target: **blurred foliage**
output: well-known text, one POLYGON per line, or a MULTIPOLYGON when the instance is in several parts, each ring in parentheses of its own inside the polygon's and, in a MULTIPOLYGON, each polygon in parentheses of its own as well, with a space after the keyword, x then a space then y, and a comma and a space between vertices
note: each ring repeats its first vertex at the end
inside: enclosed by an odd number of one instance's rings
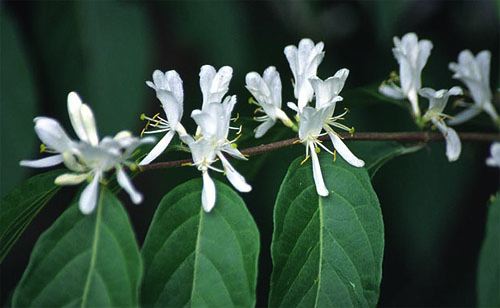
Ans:
MULTIPOLYGON (((176 69, 183 79, 185 92, 184 124, 192 132, 195 124, 189 117, 191 110, 200 106, 201 95, 198 85, 199 66, 205 64, 234 66, 235 72, 229 93, 238 95, 237 111, 245 118, 251 115, 254 107, 246 103, 249 95, 244 88, 244 75, 252 69, 260 73, 269 65, 276 65, 283 81, 283 103, 293 99, 291 75, 283 53, 283 46, 296 43, 304 36, 325 42, 326 56, 319 70, 320 77, 327 77, 343 66, 351 70, 345 91, 345 101, 338 106, 350 110, 345 123, 359 131, 388 131, 417 130, 405 107, 379 98, 375 88, 398 66, 391 53, 391 37, 411 31, 434 42, 434 49, 423 74, 424 85, 439 88, 446 88, 456 84, 447 68, 448 62, 454 61, 461 50, 468 48, 475 53, 484 49, 492 50, 492 86, 499 87, 499 1, 376 1, 327 2, 323 1, 217 2, 187 1, 152 2, 1 2, 0 103, 1 164, 0 189, 3 196, 31 172, 18 166, 19 159, 35 158, 39 143, 32 129, 32 119, 36 114, 57 117, 70 132, 66 106, 66 93, 76 89, 95 111, 100 134, 112 134, 123 128, 140 132, 139 113, 153 114, 161 111, 154 95, 144 84, 155 68, 163 70, 176 69)), ((488 144, 465 144, 462 158, 452 165, 446 161, 443 143, 427 145, 421 152, 396 159, 382 168, 373 179, 384 216, 386 235, 386 247, 380 304, 396 306, 409 305, 473 305, 476 299, 474 281, 480 243, 483 239, 487 199, 498 187, 498 172, 484 165, 488 144)), ((258 277, 258 305, 266 305, 271 271, 270 250, 273 206, 280 184, 291 161, 303 152, 301 145, 252 158, 260 162, 256 165, 238 161, 238 170, 252 179, 253 193, 242 195, 261 232, 260 271, 258 277)), ((200 174, 193 168, 160 170, 138 175, 134 181, 146 197, 144 204, 134 206, 126 203, 138 238, 143 240, 154 211, 162 196, 179 184, 200 174)), ((43 209, 1 265, 2 303, 8 297, 27 264, 27 256, 39 234, 64 208, 56 200, 43 209)), ((243 136, 238 143, 241 148, 280 138, 282 130, 279 122, 262 141, 243 136)), ((458 130, 485 130, 486 117, 480 117, 458 130)), ((162 155, 163 161, 187 157, 186 153, 169 153, 162 155)), ((58 198, 69 198, 75 191, 65 187, 58 198)), ((250 135, 253 127, 242 120, 245 125, 244 134, 250 135)), ((451 103, 446 112, 453 114, 456 110, 451 103)))

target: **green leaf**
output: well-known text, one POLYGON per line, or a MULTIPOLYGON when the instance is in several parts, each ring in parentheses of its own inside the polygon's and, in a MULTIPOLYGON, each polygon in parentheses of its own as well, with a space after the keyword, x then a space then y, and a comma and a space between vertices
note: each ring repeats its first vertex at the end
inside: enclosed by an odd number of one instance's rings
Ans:
POLYGON ((113 194, 102 188, 99 198, 99 205, 91 215, 84 215, 79 211, 77 202, 73 203, 62 215, 38 240, 32 253, 28 267, 14 293, 13 302, 14 306, 48 307, 73 306, 87 307, 138 306, 138 291, 142 270, 138 246, 128 217, 123 207, 113 194))
POLYGON ((396 157, 417 152, 424 147, 424 144, 417 144, 405 146, 397 142, 391 141, 384 142, 376 141, 358 141, 354 142, 350 142, 348 145, 351 151, 365 161, 365 166, 371 178, 373 178, 379 169, 385 164, 396 157))
POLYGON ((197 178, 180 185, 171 191, 162 199, 156 212, 146 238, 142 252, 145 269, 141 295, 142 303, 146 306, 178 307, 187 305, 194 306, 223 307, 251 307, 255 305, 255 295, 257 268, 257 260, 259 252, 259 234, 257 228, 242 199, 226 185, 216 181, 217 199, 214 209, 209 213, 204 212, 201 205, 202 182, 197 178))
POLYGON ((60 188, 60 186, 55 185, 54 181, 57 176, 63 173, 63 170, 55 170, 37 175, 25 181, 8 194, 2 198, 0 208, 0 262, 3 260, 17 240, 35 217, 60 188))
POLYGON ((0 147, 2 151, 1 159, 0 191, 2 196, 23 180, 27 173, 27 169, 19 166, 19 160, 32 158, 35 148, 36 136, 32 128, 33 124, 32 120, 35 115, 36 101, 34 82, 31 70, 20 34, 13 19, 7 13, 3 7, 0 13, 1 44, 0 61, 0 147))
POLYGON ((486 230, 486 236, 482 245, 479 262, 477 281, 478 307, 496 307, 500 306, 500 193, 497 193, 489 206, 486 230))
POLYGON ((368 174, 365 169, 352 167, 339 157, 334 163, 330 155, 320 155, 320 162, 326 185, 331 193, 327 198, 317 196, 313 179, 311 162, 300 164, 303 157, 297 158, 291 165, 279 191, 275 207, 274 218, 275 222, 272 246, 273 269, 269 305, 273 307, 312 307, 353 306, 357 307, 376 306, 378 300, 381 277, 384 242, 384 230, 381 211, 377 197, 371 185, 368 174))

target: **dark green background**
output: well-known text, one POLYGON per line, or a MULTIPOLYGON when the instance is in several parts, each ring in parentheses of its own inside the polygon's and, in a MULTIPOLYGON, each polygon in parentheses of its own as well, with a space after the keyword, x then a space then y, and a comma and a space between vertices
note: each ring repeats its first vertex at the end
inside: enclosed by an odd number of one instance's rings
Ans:
MULTIPOLYGON (((184 80, 185 98, 184 124, 191 132, 195 124, 189 117, 191 110, 201 105, 201 95, 198 85, 199 67, 204 64, 233 66, 235 72, 229 92, 238 96, 237 112, 248 117, 254 108, 246 103, 249 95, 244 88, 244 75, 251 70, 262 72, 268 65, 275 65, 283 78, 285 102, 293 99, 291 76, 283 51, 284 46, 297 43, 303 36, 326 42, 326 56, 319 70, 320 77, 325 78, 344 66, 352 70, 346 86, 344 104, 350 108, 347 122, 359 131, 395 131, 416 129, 407 113, 394 105, 376 103, 372 96, 357 95, 356 87, 379 84, 397 65, 391 54, 392 36, 412 31, 434 43, 432 54, 423 74, 423 85, 443 89, 456 84, 446 66, 464 49, 470 49, 475 53, 486 48, 492 52, 491 87, 498 88, 499 58, 499 2, 489 1, 441 2, 434 1, 326 2, 226 2, 194 1, 172 2, 6 2, 0 3, 1 15, 0 91, 1 163, 0 187, 2 196, 19 182, 38 171, 20 168, 17 162, 21 159, 38 157, 38 142, 33 130, 32 118, 38 114, 59 118, 70 133, 70 128, 66 109, 66 94, 75 89, 95 111, 101 136, 127 128, 139 134, 143 124, 139 119, 140 112, 151 114, 161 111, 153 93, 144 83, 155 69, 176 69, 184 80)), ((484 160, 488 152, 488 144, 465 144, 461 160, 451 164, 446 161, 443 144, 437 143, 409 156, 399 158, 385 166, 374 179, 374 187, 380 199, 386 226, 386 249, 380 306, 469 305, 475 304, 475 273, 478 253, 483 235, 487 200, 498 188, 498 171, 484 166, 484 160)), ((271 265, 269 247, 272 225, 272 208, 279 185, 290 162, 304 150, 298 146, 257 158, 253 162, 237 164, 255 188, 252 193, 243 195, 260 228, 262 245, 257 304, 265 306, 271 265)), ((35 240, 67 206, 76 189, 64 188, 27 230, 1 266, 1 302, 5 304, 26 265, 35 240)), ((163 194, 183 181, 199 175, 193 168, 180 168, 140 174, 134 181, 146 197, 145 203, 137 206, 131 205, 126 195, 120 194, 133 220, 138 239, 142 242, 155 208, 163 194)), ((489 119, 484 115, 458 130, 489 131, 489 119)), ((184 155, 170 152, 160 158, 167 161, 184 155)), ((286 137, 279 128, 274 128, 268 134, 286 137)), ((452 114, 458 112, 450 107, 446 110, 452 114)))

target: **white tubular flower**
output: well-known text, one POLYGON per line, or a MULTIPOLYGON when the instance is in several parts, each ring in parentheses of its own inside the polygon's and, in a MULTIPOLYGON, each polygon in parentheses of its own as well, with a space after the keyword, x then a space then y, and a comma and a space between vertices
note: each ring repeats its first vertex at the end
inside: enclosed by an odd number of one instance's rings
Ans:
POLYGON ((255 129, 255 138, 260 138, 275 124, 277 120, 281 120, 284 124, 289 127, 293 126, 293 123, 281 108, 282 102, 282 86, 279 73, 277 72, 275 67, 271 66, 264 71, 262 78, 257 72, 251 72, 246 75, 246 87, 253 96, 260 108, 256 110, 262 112, 266 115, 253 118, 256 120, 263 123, 255 129))
POLYGON ((316 76, 318 67, 324 57, 324 52, 323 50, 324 46, 323 42, 320 42, 315 45, 311 39, 304 38, 300 41, 298 47, 291 45, 285 47, 284 52, 293 74, 294 80, 294 93, 295 97, 298 101, 298 109, 301 110, 312 100, 314 92, 309 82, 309 79, 316 76))
POLYGON ((500 169, 500 142, 493 142, 490 148, 490 154, 491 156, 487 158, 486 162, 486 166, 487 165, 491 167, 499 167, 500 169))
POLYGON ((210 65, 205 65, 201 67, 199 75, 199 82, 203 97, 202 110, 204 110, 207 105, 214 102, 220 103, 225 95, 228 91, 229 84, 232 78, 233 73, 233 69, 229 66, 225 66, 216 71, 214 67, 210 65))
MULTIPOLYGON (((340 70, 335 76, 323 81, 316 77, 310 79, 316 95, 316 108, 305 106, 299 114, 299 138, 302 143, 306 145, 306 159, 311 155, 313 167, 313 174, 317 192, 321 196, 328 196, 328 190, 325 186, 320 167, 317 152, 322 148, 334 156, 334 153, 322 144, 318 137, 328 134, 335 150, 350 164, 356 167, 364 167, 364 162, 355 156, 347 147, 341 139, 330 126, 333 126, 348 131, 353 131, 337 121, 342 119, 346 112, 338 116, 333 116, 337 101, 341 101, 342 97, 338 96, 347 76, 346 70, 340 70), (326 132, 322 133, 323 129, 326 132), (341 78, 339 76, 346 76, 341 78)), ((292 108, 298 108, 289 103, 292 108)))
POLYGON ((143 134, 166 133, 140 163, 140 165, 146 165, 150 163, 165 151, 177 131, 181 139, 187 138, 187 132, 180 122, 183 114, 183 100, 184 96, 182 80, 177 72, 173 70, 163 73, 157 69, 153 74, 153 82, 149 81, 145 83, 156 91, 156 95, 159 100, 166 115, 166 120, 157 114, 152 117, 141 115, 141 119, 148 121, 143 131, 143 134), (149 127, 155 128, 150 131, 145 131, 149 127))
POLYGON ((421 87, 421 73, 430 55, 433 45, 431 41, 427 40, 418 40, 416 33, 409 33, 404 35, 401 39, 394 37, 394 43, 395 47, 392 50, 395 57, 399 64, 399 78, 401 87, 397 86, 394 82, 383 83, 379 88, 380 93, 389 97, 396 99, 402 99, 407 98, 410 102, 412 107, 413 115, 417 118, 421 116, 418 100, 418 92, 421 87))
POLYGON ((464 50, 459 55, 457 64, 453 62, 449 64, 449 69, 454 72, 453 78, 460 80, 466 85, 474 102, 465 110, 456 115, 449 123, 452 125, 460 124, 474 117, 484 110, 492 118, 494 122, 498 123, 500 119, 492 103, 492 93, 489 84, 491 53, 486 50, 479 52, 475 58, 470 50, 464 50))
POLYGON ((449 96, 462 95, 463 93, 461 87, 454 87, 448 90, 442 90, 436 91, 430 88, 424 88, 419 91, 419 94, 429 100, 429 107, 422 119, 426 122, 431 121, 439 130, 444 136, 446 143, 446 153, 447 157, 450 162, 455 161, 459 158, 461 151, 461 142, 455 130, 447 126, 444 119, 450 117, 443 113, 449 98, 449 96))
POLYGON ((226 174, 227 178, 236 189, 241 192, 250 192, 251 186, 247 184, 243 176, 236 171, 223 154, 224 152, 238 159, 247 159, 237 149, 232 146, 233 141, 228 140, 229 129, 239 129, 230 127, 231 113, 236 102, 236 97, 232 96, 226 98, 222 104, 215 102, 207 104, 204 110, 194 110, 191 115, 200 129, 201 137, 188 143, 191 151, 194 164, 202 173, 203 177, 202 206, 206 212, 210 212, 215 205, 216 197, 215 185, 209 175, 208 169, 226 174), (223 170, 212 166, 217 158, 222 162, 223 170))
MULTIPOLYGON (((74 91, 68 94, 68 109, 71 122, 74 129, 81 141, 71 141, 64 131, 56 121, 48 118, 35 118, 35 129, 41 140, 46 144, 50 151, 54 151, 60 154, 44 159, 60 160, 73 172, 60 175, 55 180, 56 185, 77 185, 90 178, 90 182, 82 192, 79 202, 79 208, 84 215, 92 212, 96 206, 99 188, 99 183, 103 177, 104 173, 115 168, 117 172, 117 179, 120 186, 128 192, 133 202, 137 204, 142 201, 142 196, 132 185, 130 180, 123 170, 122 165, 132 165, 128 160, 133 152, 141 143, 153 141, 147 138, 141 139, 133 137, 129 132, 123 131, 119 133, 114 137, 105 137, 99 142, 93 113, 87 105, 82 103, 80 98, 74 91)), ((21 165, 31 167, 47 167, 55 164, 45 163, 38 161, 21 161, 21 165)))

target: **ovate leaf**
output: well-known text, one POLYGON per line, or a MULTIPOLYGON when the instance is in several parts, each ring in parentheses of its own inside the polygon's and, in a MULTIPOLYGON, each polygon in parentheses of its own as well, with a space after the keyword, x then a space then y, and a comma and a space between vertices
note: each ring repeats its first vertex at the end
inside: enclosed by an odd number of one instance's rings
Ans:
POLYGON ((378 200, 370 183, 370 179, 366 170, 350 166, 339 157, 335 163, 330 155, 320 155, 320 161, 326 185, 330 192, 328 197, 321 197, 317 195, 313 179, 311 163, 299 164, 304 157, 300 157, 292 163, 282 184, 276 201, 274 217, 275 222, 272 246, 273 269, 269 305, 273 307, 345 307, 352 306, 356 307, 377 306, 381 276, 384 241, 384 231, 381 211, 378 200))
POLYGON ((257 228, 242 199, 232 189, 216 181, 217 199, 214 209, 209 213, 204 212, 201 205, 202 182, 196 178, 177 187, 166 195, 160 203, 148 232, 142 252, 145 269, 141 295, 143 306, 180 307, 187 306, 222 307, 252 307, 255 303, 255 295, 257 268, 257 260, 259 252, 259 234, 257 228))
POLYGON ((92 214, 84 215, 79 211, 76 201, 39 239, 32 253, 28 267, 14 293, 13 306, 48 307, 77 306, 84 307, 138 306, 138 290, 142 270, 139 250, 127 214, 118 200, 108 190, 104 189, 100 193, 98 206, 92 214))
POLYGON ((393 141, 358 141, 349 143, 349 147, 357 156, 365 161, 365 167, 372 179, 378 171, 384 164, 397 157, 416 152, 423 148, 424 144, 415 144, 406 146, 400 143, 393 141))
POLYGON ((500 306, 500 193, 497 193, 489 206, 486 230, 486 236, 482 245, 479 262, 477 281, 478 307, 496 307, 500 306))
POLYGON ((54 180, 58 175, 62 174, 63 170, 55 170, 37 175, 27 180, 13 190, 8 194, 2 198, 0 206, 0 262, 3 260, 22 233, 41 210, 60 188, 54 184, 54 180))

